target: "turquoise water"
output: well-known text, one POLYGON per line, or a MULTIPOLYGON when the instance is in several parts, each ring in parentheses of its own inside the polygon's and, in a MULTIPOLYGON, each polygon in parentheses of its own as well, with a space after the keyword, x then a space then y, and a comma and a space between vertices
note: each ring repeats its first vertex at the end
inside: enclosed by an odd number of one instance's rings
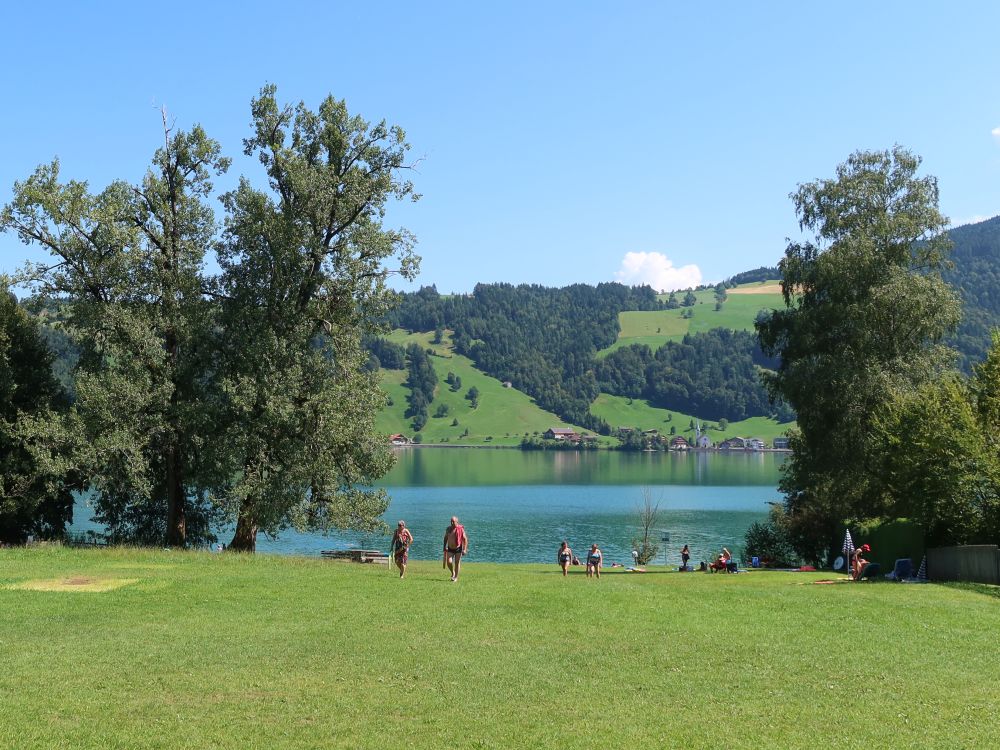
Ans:
MULTIPOLYGON (((783 455, 771 453, 716 453, 525 452, 514 450, 422 448, 399 450, 397 465, 382 483, 393 498, 385 520, 391 525, 403 518, 416 538, 410 554, 416 559, 439 559, 444 530, 451 515, 458 515, 470 535, 470 561, 552 562, 562 538, 580 555, 594 542, 600 545, 608 562, 631 563, 632 538, 638 534, 636 511, 646 489, 661 506, 656 538, 661 547, 656 563, 680 564, 680 547, 688 543, 694 560, 710 559, 722 546, 742 550, 744 530, 754 521, 766 518, 769 502, 777 499, 776 487, 783 455), (664 534, 670 536, 670 542, 659 541, 664 534)), ((353 546, 387 549, 387 539, 350 534, 320 535, 290 533, 273 540, 262 537, 257 547, 261 552, 314 554, 323 549, 353 546)))
MULTIPOLYGON (((735 552, 742 549, 744 531, 753 521, 766 519, 769 501, 778 500, 776 489, 783 454, 695 452, 684 454, 596 452, 527 452, 495 449, 421 448, 398 451, 397 464, 381 483, 392 499, 385 521, 392 526, 403 518, 416 538, 410 554, 415 559, 440 559, 443 533, 451 515, 458 515, 470 537, 469 561, 518 562, 553 562, 560 541, 566 539, 580 556, 594 541, 602 547, 607 562, 631 563, 632 538, 638 533, 636 512, 646 490, 661 507, 655 535, 661 549, 655 564, 679 565, 681 546, 689 544, 693 560, 709 560, 724 545, 735 552), (659 541, 662 535, 669 535, 670 542, 659 541)), ((323 549, 357 547, 388 550, 388 537, 343 533, 324 535, 286 531, 276 539, 260 536, 257 551, 264 553, 317 555, 323 549)), ((88 528, 84 520, 73 528, 88 528)))

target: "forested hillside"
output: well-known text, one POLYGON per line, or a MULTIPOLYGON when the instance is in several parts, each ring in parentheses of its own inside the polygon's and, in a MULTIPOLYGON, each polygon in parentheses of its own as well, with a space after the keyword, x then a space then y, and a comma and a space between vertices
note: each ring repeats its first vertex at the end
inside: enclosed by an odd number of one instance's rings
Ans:
POLYGON ((472 295, 443 297, 431 286, 406 296, 391 320, 392 326, 415 332, 451 329, 456 353, 468 356, 478 369, 532 396, 541 407, 570 422, 607 434, 613 426, 591 412, 590 407, 600 393, 649 399, 651 405, 709 418, 735 421, 757 416, 790 416, 785 408, 771 406, 758 378, 758 367, 768 366, 750 333, 735 334, 726 328, 751 327, 755 310, 743 313, 734 324, 724 316, 725 299, 713 307, 701 304, 697 317, 707 330, 655 348, 640 346, 619 350, 599 361, 596 355, 619 340, 621 314, 661 314, 692 320, 700 298, 693 294, 676 310, 667 310, 668 304, 648 287, 626 287, 620 284, 576 285, 556 290, 535 285, 479 284, 472 295))
POLYGON ((772 405, 759 383, 758 368, 773 368, 777 362, 763 355, 752 333, 718 328, 707 332, 686 335, 680 342, 669 341, 655 352, 645 345, 633 345, 619 349, 600 361, 595 372, 601 391, 612 395, 647 399, 652 406, 698 415, 702 419, 737 421, 756 416, 775 415, 781 421, 791 421, 795 415, 784 405, 772 405))
MULTIPOLYGON (((795 418, 785 404, 771 404, 759 382, 758 371, 776 364, 762 355, 751 330, 756 311, 782 305, 773 283, 777 269, 765 266, 727 278, 728 296, 721 299, 716 287, 674 296, 677 304, 647 287, 627 287, 616 283, 549 288, 537 285, 479 284, 471 295, 443 296, 432 286, 401 295, 401 304, 388 321, 393 328, 441 336, 448 329, 447 343, 474 368, 497 381, 510 381, 514 389, 530 396, 541 410, 568 423, 607 434, 619 424, 609 424, 607 409, 592 409, 600 394, 644 401, 651 408, 693 415, 705 420, 737 421, 771 416, 783 422, 795 418)), ((1000 325, 1000 217, 951 230, 953 266, 944 277, 961 292, 965 305, 961 325, 950 341, 959 350, 965 369, 981 360, 988 346, 990 329, 1000 325)), ((399 372, 390 389, 414 421, 428 425, 438 407, 425 358, 385 339, 371 338, 366 345, 373 355, 371 366, 399 372)), ((78 353, 64 330, 60 309, 28 300, 24 305, 43 322, 41 330, 55 356, 55 374, 68 389, 72 387, 70 371, 78 353)), ((483 428, 483 432, 506 434, 498 423, 483 428)), ((547 418, 529 419, 532 431, 547 418)), ((527 425, 513 425, 509 431, 514 434, 527 425)))
POLYGON ((607 433, 610 426, 590 414, 589 407, 600 391, 593 372, 595 353, 615 342, 619 331, 618 314, 626 310, 657 310, 663 305, 650 287, 627 287, 620 284, 577 285, 556 289, 536 285, 478 284, 471 295, 443 297, 431 286, 406 295, 391 319, 393 327, 419 332, 447 328, 454 332, 452 338, 456 352, 469 357, 480 370, 532 396, 543 409, 553 412, 569 422, 607 433))
POLYGON ((949 232, 953 245, 952 255, 953 267, 944 273, 945 280, 957 288, 961 293, 964 304, 962 320, 952 342, 962 355, 964 368, 968 370, 973 364, 982 360, 990 343, 990 329, 1000 325, 1000 215, 989 220, 956 228, 949 232))

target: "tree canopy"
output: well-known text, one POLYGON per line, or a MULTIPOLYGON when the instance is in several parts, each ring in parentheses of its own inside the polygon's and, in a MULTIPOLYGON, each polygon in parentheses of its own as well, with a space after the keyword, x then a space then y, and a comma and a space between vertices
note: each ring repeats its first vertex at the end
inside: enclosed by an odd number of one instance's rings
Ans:
POLYGON ((780 483, 789 512, 789 521, 801 555, 816 560, 832 545, 844 519, 876 517, 886 511, 888 501, 877 466, 875 419, 901 393, 912 392, 944 371, 953 357, 939 342, 958 323, 959 307, 956 295, 939 276, 949 244, 944 233, 947 222, 938 209, 938 190, 935 178, 916 176, 921 160, 898 146, 890 151, 857 152, 836 169, 836 177, 803 184, 792 195, 802 230, 814 232, 815 240, 790 243, 780 264, 785 308, 761 317, 756 326, 764 352, 781 359, 777 369, 764 375, 771 394, 784 397, 797 413, 799 431, 792 439, 793 452, 780 483))
POLYGON ((390 272, 412 277, 417 262, 410 233, 381 226, 388 201, 416 198, 411 183, 402 178, 408 146, 402 129, 350 115, 344 102, 328 97, 317 109, 278 104, 275 86, 265 86, 251 104, 251 136, 243 142, 247 156, 257 155, 268 181, 264 191, 244 176, 236 189, 221 197, 224 220, 215 219, 212 178, 228 169, 229 161, 199 126, 180 132, 164 122, 164 143, 140 185, 119 180, 95 195, 84 181, 60 182, 58 161, 41 167, 14 189, 14 198, 0 216, 0 226, 51 252, 52 264, 30 264, 18 278, 44 299, 65 301, 81 353, 74 371, 76 402, 58 429, 73 437, 75 466, 86 475, 95 494, 98 514, 120 538, 181 544, 207 540, 212 525, 223 518, 237 523, 232 548, 253 550, 258 529, 274 532, 287 525, 373 527, 386 504, 383 494, 355 489, 388 469, 391 457, 373 426, 383 398, 361 342, 385 316, 397 296, 385 285, 390 272), (205 259, 214 251, 222 271, 207 274, 205 259))
POLYGON ((57 448, 37 427, 68 408, 67 396, 51 372, 52 357, 40 335, 37 326, 8 291, 0 295, 0 543, 23 543, 29 535, 39 538, 58 537, 72 513, 73 502, 72 491, 76 486, 75 472, 66 472, 64 461, 57 448))

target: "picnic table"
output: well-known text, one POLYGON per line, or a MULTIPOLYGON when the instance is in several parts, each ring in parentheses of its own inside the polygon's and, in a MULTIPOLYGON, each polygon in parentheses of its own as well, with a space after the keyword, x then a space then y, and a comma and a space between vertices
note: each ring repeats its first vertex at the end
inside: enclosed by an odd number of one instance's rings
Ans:
POLYGON ((325 550, 321 551, 321 557, 325 559, 346 560, 361 563, 367 563, 388 564, 389 560, 388 554, 379 550, 348 549, 346 550, 325 550))

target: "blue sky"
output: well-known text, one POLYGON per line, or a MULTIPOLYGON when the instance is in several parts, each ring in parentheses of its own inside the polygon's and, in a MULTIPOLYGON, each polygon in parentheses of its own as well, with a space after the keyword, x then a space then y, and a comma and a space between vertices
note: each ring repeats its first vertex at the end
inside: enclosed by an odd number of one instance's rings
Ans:
MULTIPOLYGON (((436 284, 440 292, 469 291, 478 281, 556 285, 622 280, 678 287, 719 280, 740 271, 777 262, 797 227, 789 194, 799 183, 826 176, 854 150, 903 145, 924 157, 924 171, 939 177, 942 209, 957 225, 1000 214, 1000 4, 895 2, 783 3, 297 3, 180 3, 161 4, 76 2, 19 4, 5 11, 0 43, 4 88, 0 102, 0 203, 9 200, 12 183, 58 154, 65 178, 87 179, 96 190, 114 178, 139 179, 161 137, 158 107, 165 106, 180 128, 200 122, 236 161, 219 188, 227 189, 241 172, 259 181, 257 165, 242 158, 240 141, 248 132, 250 99, 266 81, 277 83, 280 98, 316 105, 328 92, 346 100, 351 111, 402 125, 420 162, 415 179, 421 202, 392 209, 387 219, 416 233, 423 262, 418 284, 436 284)), ((42 258, 9 234, 0 237, 0 270, 10 272, 26 258, 42 258)))

